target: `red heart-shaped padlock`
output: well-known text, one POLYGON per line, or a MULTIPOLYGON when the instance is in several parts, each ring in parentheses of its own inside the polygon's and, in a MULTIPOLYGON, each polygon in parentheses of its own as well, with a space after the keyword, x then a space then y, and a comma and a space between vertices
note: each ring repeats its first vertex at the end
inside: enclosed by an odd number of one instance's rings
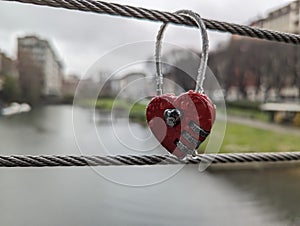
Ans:
POLYGON ((153 98, 147 107, 146 116, 148 124, 154 135, 165 148, 171 153, 182 159, 187 155, 192 155, 199 146, 206 138, 209 134, 215 119, 215 107, 207 96, 203 94, 203 82, 204 82, 208 56, 208 38, 205 25, 199 14, 193 12, 189 10, 181 10, 176 12, 176 14, 185 16, 193 20, 197 25, 202 36, 202 46, 203 50, 201 54, 200 63, 196 80, 196 84, 195 91, 191 91, 184 93, 177 97, 173 94, 163 94, 163 76, 160 64, 161 50, 161 40, 167 23, 165 23, 161 26, 157 36, 155 57, 156 63, 156 88, 158 96, 153 98))
POLYGON ((153 98, 148 105, 146 112, 146 116, 148 124, 153 134, 164 147, 171 153, 180 158, 182 158, 189 154, 191 155, 207 137, 210 132, 215 119, 215 107, 206 95, 191 90, 191 91, 182 94, 178 97, 173 94, 164 94, 153 98))

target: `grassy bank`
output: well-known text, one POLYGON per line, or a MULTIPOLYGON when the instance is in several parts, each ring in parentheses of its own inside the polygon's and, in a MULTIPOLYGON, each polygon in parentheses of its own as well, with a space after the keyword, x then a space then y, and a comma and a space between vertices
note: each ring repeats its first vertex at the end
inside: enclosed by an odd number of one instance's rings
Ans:
POLYGON ((267 112, 261 111, 260 108, 259 109, 261 103, 257 102, 243 101, 236 101, 234 102, 227 102, 226 106, 227 104, 226 110, 228 115, 236 116, 246 118, 254 119, 266 122, 270 121, 270 114, 267 112))
POLYGON ((238 124, 228 122, 227 125, 226 132, 223 143, 221 148, 221 152, 225 153, 234 152, 280 152, 295 151, 299 151, 300 147, 300 137, 295 135, 291 135, 267 130, 260 129, 238 124))
POLYGON ((254 119, 259 120, 265 122, 269 122, 270 120, 270 114, 266 112, 263 112, 259 110, 246 109, 246 110, 241 108, 235 107, 228 107, 226 110, 228 115, 236 116, 246 118, 254 119))
POLYGON ((132 103, 128 101, 124 100, 103 99, 102 99, 99 99, 96 103, 95 108, 99 110, 112 111, 120 111, 129 112, 129 116, 131 120, 141 122, 145 122, 145 114, 146 104, 138 102, 136 103, 132 103))

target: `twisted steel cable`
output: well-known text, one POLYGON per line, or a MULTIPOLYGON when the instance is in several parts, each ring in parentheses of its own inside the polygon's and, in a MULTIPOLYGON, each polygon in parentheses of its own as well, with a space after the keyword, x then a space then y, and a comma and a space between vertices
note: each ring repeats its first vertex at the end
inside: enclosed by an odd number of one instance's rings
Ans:
POLYGON ((78 166, 76 167, 89 166, 130 166, 135 165, 139 166, 148 165, 165 165, 188 164, 198 164, 202 162, 205 163, 219 164, 261 162, 273 162, 296 161, 300 161, 300 152, 288 152, 286 153, 242 153, 220 154, 202 154, 195 157, 189 157, 183 160, 171 155, 128 155, 106 156, 82 156, 68 155, 62 156, 54 155, 50 156, 46 155, 36 156, 24 156, 20 155, 4 156, 0 156, 0 167, 71 167, 78 166))
MULTIPOLYGON (((153 21, 158 21, 166 23, 168 22, 190 26, 196 26, 196 23, 188 17, 183 15, 177 15, 173 13, 149 9, 118 4, 92 0, 2 0, 2 1, 26 3, 30 4, 75 10, 105 14, 141 19, 145 19, 153 21)), ((207 19, 203 19, 206 26, 209 29, 225 32, 238 35, 245 36, 273 41, 295 44, 300 44, 300 36, 293 34, 267 30, 238 24, 230 23, 207 19)))
MULTIPOLYGON (((150 156, 142 155, 141 156, 133 155, 103 156, 76 156, 72 155, 60 156, 56 155, 48 156, 23 156, 25 155, 0 156, 0 167, 52 167, 91 166, 109 166, 140 165, 199 164, 200 162, 216 164, 220 163, 224 164, 233 163, 266 162, 273 162, 296 161, 300 161, 300 152, 288 152, 286 153, 251 153, 243 154, 239 153, 223 154, 204 154, 193 157, 189 157, 183 160, 171 155, 154 155, 150 156)), ((3 0, 1 1, 17 2, 75 10, 120 16, 155 21, 168 22, 190 26, 196 26, 195 22, 186 16, 181 15, 177 15, 173 13, 129 6, 92 0, 3 0)), ((205 19, 203 20, 208 29, 216 30, 249 37, 294 44, 300 44, 300 36, 298 35, 256 28, 248 26, 205 19)))

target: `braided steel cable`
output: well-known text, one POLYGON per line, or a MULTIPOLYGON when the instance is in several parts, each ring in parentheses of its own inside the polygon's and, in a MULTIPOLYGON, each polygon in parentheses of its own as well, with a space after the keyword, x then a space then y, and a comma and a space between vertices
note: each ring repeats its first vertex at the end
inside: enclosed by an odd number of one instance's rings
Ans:
MULTIPOLYGON (((108 166, 141 165, 198 164, 201 162, 207 163, 218 164, 260 162, 275 162, 296 161, 300 161, 300 152, 288 152, 286 153, 251 153, 243 154, 239 153, 223 154, 204 154, 193 157, 189 157, 183 160, 171 155, 156 155, 148 156, 144 155, 138 156, 134 155, 102 156, 73 156, 75 155, 59 156, 55 155, 51 156, 19 156, 15 155, 11 156, 0 156, 0 167, 52 167, 91 166, 108 166)), ((173 13, 129 6, 92 0, 2 0, 2 1, 26 3, 30 4, 90 12, 141 19, 145 19, 153 21, 158 21, 168 23, 180 24, 190 26, 197 26, 195 22, 188 17, 183 15, 178 15, 173 13)), ((203 19, 206 26, 209 29, 245 36, 273 41, 295 44, 300 44, 300 36, 298 35, 256 28, 248 26, 205 19, 203 19)))
MULTIPOLYGON (((75 10, 105 14, 141 19, 145 19, 153 21, 158 21, 168 23, 180 24, 190 26, 198 26, 195 22, 188 17, 183 15, 177 15, 173 13, 155 10, 118 4, 92 0, 2 0, 2 1, 26 3, 30 4, 75 10)), ((300 44, 300 36, 293 34, 267 30, 248 26, 225 22, 207 19, 203 19, 206 26, 209 29, 225 32, 238 35, 245 36, 273 41, 295 44, 300 44)))
POLYGON ((195 157, 189 157, 183 160, 171 155, 127 155, 105 156, 83 156, 67 155, 63 156, 55 155, 50 156, 46 155, 36 156, 24 156, 20 155, 4 156, 0 156, 0 167, 68 167, 99 166, 126 166, 161 165, 191 164, 207 163, 218 164, 246 163, 257 162, 275 162, 296 161, 300 161, 300 152, 288 152, 286 153, 242 153, 220 154, 202 154, 195 157))

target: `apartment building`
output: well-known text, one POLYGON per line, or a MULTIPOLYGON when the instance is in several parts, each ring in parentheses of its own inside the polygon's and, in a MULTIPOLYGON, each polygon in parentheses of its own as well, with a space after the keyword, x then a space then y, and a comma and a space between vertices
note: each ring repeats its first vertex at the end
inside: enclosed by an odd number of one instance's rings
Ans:
POLYGON ((34 80, 29 76, 38 76, 35 74, 39 74, 39 78, 37 79, 40 84, 40 94, 45 97, 50 96, 60 96, 62 87, 63 76, 62 69, 62 63, 58 58, 53 48, 47 40, 43 40, 36 36, 26 36, 24 37, 18 38, 18 57, 20 77, 21 88, 24 90, 29 90, 30 86, 34 80))

